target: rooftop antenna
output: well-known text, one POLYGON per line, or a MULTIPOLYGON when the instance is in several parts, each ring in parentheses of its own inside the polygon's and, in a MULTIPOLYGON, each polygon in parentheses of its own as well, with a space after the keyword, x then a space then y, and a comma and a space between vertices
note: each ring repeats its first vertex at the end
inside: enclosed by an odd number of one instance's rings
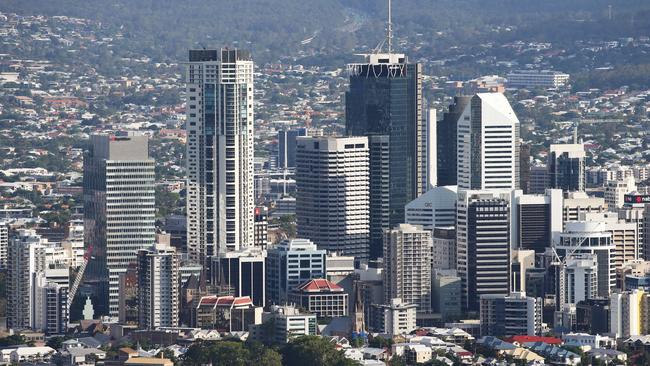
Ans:
POLYGON ((392 53, 392 40, 393 36, 392 31, 392 7, 391 0, 388 0, 388 11, 387 32, 387 42, 388 54, 392 53))

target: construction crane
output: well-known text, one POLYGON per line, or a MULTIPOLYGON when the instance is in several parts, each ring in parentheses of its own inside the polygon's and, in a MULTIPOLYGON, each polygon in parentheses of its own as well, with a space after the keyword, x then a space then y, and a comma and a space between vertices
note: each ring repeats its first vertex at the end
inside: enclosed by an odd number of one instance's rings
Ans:
POLYGON ((85 252, 83 257, 83 261, 79 268, 76 276, 71 287, 70 288, 68 293, 68 297, 67 306, 68 314, 70 314, 70 310, 75 297, 79 287, 83 279, 84 273, 88 263, 91 258, 92 249, 94 248, 90 245, 85 252))

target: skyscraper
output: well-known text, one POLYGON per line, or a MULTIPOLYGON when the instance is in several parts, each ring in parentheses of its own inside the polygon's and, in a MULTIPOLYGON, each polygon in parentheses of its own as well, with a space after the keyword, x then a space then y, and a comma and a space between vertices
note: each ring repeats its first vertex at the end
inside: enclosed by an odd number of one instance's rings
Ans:
POLYGON ((137 251, 153 246, 155 239, 155 184, 154 160, 148 156, 148 137, 135 135, 120 136, 96 135, 91 138, 92 145, 84 157, 84 241, 92 255, 85 273, 85 281, 94 285, 99 299, 96 310, 100 314, 109 314, 117 317, 119 312, 119 275, 124 273, 131 262, 137 262, 137 251))
POLYGON ((423 313, 429 313, 431 309, 431 252, 432 244, 431 231, 425 230, 420 226, 415 226, 408 224, 400 224, 391 230, 385 231, 384 242, 384 304, 390 304, 392 298, 400 298, 403 302, 417 305, 417 311, 423 313))
POLYGON ((427 185, 427 138, 422 96, 422 65, 409 62, 404 54, 391 53, 390 49, 388 53, 377 53, 366 55, 365 62, 348 65, 350 81, 349 89, 346 93, 346 133, 351 136, 369 136, 370 160, 371 248, 371 257, 381 256, 381 237, 383 230, 403 222, 405 205, 426 191, 427 185))
POLYGON ((585 191, 585 155, 584 144, 551 144, 547 166, 551 188, 561 189, 567 191, 585 191))
POLYGON ((159 327, 174 327, 179 325, 179 288, 180 284, 179 273, 179 257, 172 246, 156 245, 153 249, 139 251, 138 256, 138 314, 140 327, 144 329, 155 329, 159 327))
POLYGON ((538 254, 543 254, 548 247, 551 247, 553 238, 557 238, 563 229, 562 212, 563 198, 561 190, 546 190, 545 195, 522 194, 522 190, 516 190, 512 192, 511 203, 511 237, 513 249, 533 250, 538 254))
POLYGON ((252 246, 254 241, 253 114, 253 62, 249 52, 235 49, 189 50, 189 62, 186 75, 187 109, 187 195, 188 235, 187 249, 191 259, 205 264, 207 257, 252 246))
POLYGON ((437 186, 457 185, 457 133, 458 123, 463 112, 471 100, 471 96, 456 96, 453 103, 449 107, 448 112, 445 112, 442 120, 437 123, 437 186))
POLYGON ((471 102, 465 108, 458 120, 457 141, 457 176, 459 189, 519 189, 519 122, 506 97, 500 93, 479 93, 472 97, 471 102))
POLYGON ((479 298, 483 295, 508 295, 510 290, 510 226, 509 222, 510 206, 510 191, 502 190, 490 190, 488 191, 459 191, 459 197, 457 213, 457 269, 462 281, 463 308, 469 311, 479 311, 479 298))
POLYGON ((307 136, 307 128, 298 128, 296 129, 282 130, 278 132, 278 162, 277 164, 279 169, 295 168, 296 164, 296 145, 297 137, 302 136, 307 136))
POLYGON ((296 200, 297 236, 311 240, 321 249, 338 252, 339 254, 354 256, 360 259, 369 257, 369 194, 368 139, 364 137, 300 137, 297 144, 296 173, 297 196, 296 200))

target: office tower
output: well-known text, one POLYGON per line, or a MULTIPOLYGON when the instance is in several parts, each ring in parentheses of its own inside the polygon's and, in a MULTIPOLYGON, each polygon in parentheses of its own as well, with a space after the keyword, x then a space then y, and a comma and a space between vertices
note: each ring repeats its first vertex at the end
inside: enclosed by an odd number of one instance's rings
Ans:
POLYGON ((179 258, 174 247, 157 244, 153 249, 138 251, 138 310, 139 326, 144 329, 155 329, 159 327, 175 327, 179 325, 179 288, 180 284, 179 271, 179 258))
POLYGON ((369 253, 371 259, 376 259, 382 257, 383 243, 383 232, 390 227, 391 213, 390 198, 391 188, 390 173, 391 169, 390 160, 390 152, 389 135, 368 135, 369 151, 369 178, 370 230, 369 253))
POLYGON ((531 166, 530 169, 529 175, 528 194, 542 194, 550 187, 548 170, 546 166, 531 166))
POLYGON ((593 197, 589 197, 585 192, 569 192, 563 200, 563 210, 562 219, 566 227, 566 223, 572 221, 579 221, 582 216, 589 213, 602 213, 607 211, 607 207, 603 198, 593 197))
POLYGON ((44 269, 43 253, 44 241, 34 230, 19 230, 9 242, 8 255, 7 286, 6 292, 7 296, 7 327, 10 329, 28 329, 34 327, 36 320, 36 309, 35 298, 32 293, 36 290, 35 274, 44 269))
POLYGON ((431 234, 430 230, 425 230, 420 226, 415 226, 408 224, 400 224, 393 229, 385 231, 384 244, 384 304, 389 304, 391 299, 398 298, 404 302, 416 305, 419 313, 431 313, 431 249, 432 245, 431 234))
POLYGON ((62 241, 61 246, 67 250, 69 255, 73 260, 72 267, 80 267, 84 261, 85 248, 84 239, 84 224, 83 217, 81 217, 76 217, 69 221, 66 227, 66 235, 64 240, 62 241))
POLYGON ((297 196, 296 200, 297 236, 311 240, 321 249, 338 252, 339 254, 355 256, 359 259, 368 258, 369 252, 369 212, 370 208, 369 193, 368 139, 364 137, 349 137, 345 138, 327 137, 299 137, 297 142, 296 171, 297 196))
POLYGON ((375 53, 366 55, 365 62, 349 64, 348 69, 350 77, 349 89, 346 93, 346 134, 350 136, 367 136, 370 147, 370 167, 371 235, 371 258, 381 257, 381 239, 383 231, 403 222, 405 205, 426 191, 427 187, 427 143, 422 88, 422 65, 410 62, 404 54, 393 53, 390 49, 387 53, 375 53))
POLYGON ((8 224, 4 222, 0 221, 0 270, 5 270, 7 269, 9 238, 9 231, 8 224))
POLYGON ((641 252, 640 256, 645 259, 648 248, 650 237, 648 237, 648 232, 650 229, 646 224, 646 213, 648 210, 646 207, 647 203, 642 203, 645 198, 650 199, 650 196, 644 195, 636 195, 633 194, 624 196, 625 203, 622 208, 618 209, 618 216, 619 220, 635 224, 637 227, 639 246, 641 252), (641 201, 640 203, 636 203, 636 201, 641 201))
POLYGON ((615 247, 611 241, 611 233, 607 232, 606 224, 602 222, 575 221, 566 223, 564 231, 560 235, 558 242, 555 245, 555 251, 561 260, 569 255, 577 255, 588 254, 596 256, 598 264, 598 296, 603 297, 608 297, 611 290, 616 286, 616 269, 614 261, 614 255, 615 247))
POLYGON ((586 156, 584 144, 573 144, 551 144, 547 165, 549 178, 550 188, 562 189, 564 191, 585 191, 585 160, 586 156))
POLYGON ((631 263, 641 259, 643 252, 642 243, 640 239, 638 223, 628 222, 619 219, 617 214, 610 212, 605 213, 587 213, 582 215, 581 219, 590 222, 595 222, 603 224, 604 230, 611 234, 611 244, 615 247, 613 260, 616 268, 620 268, 626 263, 631 263))
POLYGON ((290 291, 305 282, 311 279, 324 277, 327 251, 323 249, 318 249, 314 243, 307 239, 287 239, 274 246, 267 251, 266 264, 266 287, 269 304, 283 305, 287 302, 290 291))
POLYGON ((183 215, 172 215, 165 216, 163 230, 170 235, 170 245, 177 249, 177 253, 187 253, 187 217, 183 215))
POLYGON ((434 313, 439 313, 443 321, 451 321, 460 319, 462 316, 461 307, 461 280, 458 276, 456 270, 434 270, 433 274, 432 293, 432 309, 434 313))
POLYGON ((546 248, 551 246, 552 239, 556 238, 563 228, 562 215, 562 210, 563 198, 561 190, 553 189, 549 189, 542 195, 523 194, 521 190, 512 191, 511 202, 511 236, 513 249, 528 249, 533 250, 538 254, 544 253, 546 248))
POLYGON ((295 128, 297 129, 284 130, 278 131, 278 161, 277 165, 279 169, 295 168, 296 164, 296 147, 297 137, 302 136, 308 136, 307 132, 307 128, 295 128))
POLYGON ((147 137, 132 134, 125 136, 96 135, 91 137, 91 145, 84 157, 84 240, 91 255, 85 274, 85 281, 95 287, 99 301, 96 305, 97 313, 118 317, 119 275, 125 271, 129 263, 137 261, 137 251, 153 246, 155 239, 155 161, 149 157, 147 137))
POLYGON ((500 93, 479 93, 472 97, 470 104, 466 107, 458 121, 457 144, 457 176, 459 189, 519 189, 519 121, 505 96, 500 93))
POLYGON ((507 337, 521 335, 526 335, 530 336, 541 335, 542 329, 542 298, 537 298, 527 297, 523 292, 514 292, 508 295, 483 295, 480 299, 480 309, 481 331, 481 336, 507 337))
POLYGON ((253 62, 249 52, 235 49, 189 50, 189 63, 186 74, 187 112, 187 210, 188 230, 187 249, 191 259, 204 265, 208 257, 252 246, 254 241, 254 165, 253 156, 254 143, 253 126, 253 62))
POLYGON ((456 222, 457 186, 439 186, 431 189, 421 196, 408 203, 405 208, 405 222, 414 225, 421 225, 424 229, 431 230, 437 227, 442 227, 455 226, 456 222))
POLYGON ((637 189, 634 177, 629 177, 622 180, 614 180, 608 181, 605 187, 605 202, 609 210, 615 212, 619 209, 623 207, 625 203, 625 195, 629 194, 633 192, 637 189))
POLYGON ((316 278, 305 282, 294 288, 290 295, 291 303, 295 304, 310 313, 315 315, 319 318, 325 318, 348 317, 348 295, 342 287, 331 282, 326 279, 320 279, 316 278))
POLYGON ((446 227, 436 227, 432 232, 432 244, 431 265, 433 270, 455 270, 457 262, 456 233, 455 226, 450 226, 446 227))
POLYGON ((254 212, 254 247, 262 249, 266 249, 268 242, 268 208, 264 206, 256 206, 254 212))
POLYGON ((463 309, 470 311, 479 311, 479 297, 483 295, 508 295, 510 288, 510 251, 511 247, 509 218, 510 212, 510 191, 491 190, 493 191, 459 191, 457 222, 457 267, 458 273, 462 280, 463 292, 463 309))
POLYGON ((524 194, 529 194, 530 188, 530 173, 531 167, 530 144, 525 143, 521 143, 520 139, 519 158, 519 175, 520 187, 524 194))
POLYGON ((126 271, 120 274, 119 281, 119 307, 118 318, 120 323, 127 324, 138 324, 140 320, 138 310, 138 294, 138 270, 139 262, 134 262, 129 264, 126 271))
POLYGON ((456 96, 453 103, 449 107, 448 111, 444 113, 442 120, 437 123, 437 185, 442 186, 457 185, 457 130, 459 121, 464 110, 471 103, 472 96, 456 96))
POLYGON ((233 252, 226 253, 218 257, 213 257, 211 265, 211 283, 222 291, 236 297, 250 296, 255 306, 265 306, 266 302, 265 277, 265 263, 266 251, 251 248, 245 251, 233 252))
POLYGON ((426 153, 425 157, 426 163, 426 186, 424 190, 425 192, 430 189, 438 185, 437 170, 437 112, 435 108, 428 108, 426 115, 426 153))
POLYGON ((576 254, 566 258, 565 263, 561 269, 559 281, 560 289, 559 293, 560 295, 559 304, 576 304, 581 301, 598 298, 598 258, 592 254, 576 254))

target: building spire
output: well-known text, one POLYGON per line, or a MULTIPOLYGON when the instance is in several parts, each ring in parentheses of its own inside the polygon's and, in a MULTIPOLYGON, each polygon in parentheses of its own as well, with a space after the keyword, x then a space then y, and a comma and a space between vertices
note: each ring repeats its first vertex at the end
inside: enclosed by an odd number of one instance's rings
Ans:
POLYGON ((392 31, 392 7, 391 0, 388 0, 388 9, 387 30, 387 42, 388 54, 392 53, 392 40, 393 36, 392 31))

